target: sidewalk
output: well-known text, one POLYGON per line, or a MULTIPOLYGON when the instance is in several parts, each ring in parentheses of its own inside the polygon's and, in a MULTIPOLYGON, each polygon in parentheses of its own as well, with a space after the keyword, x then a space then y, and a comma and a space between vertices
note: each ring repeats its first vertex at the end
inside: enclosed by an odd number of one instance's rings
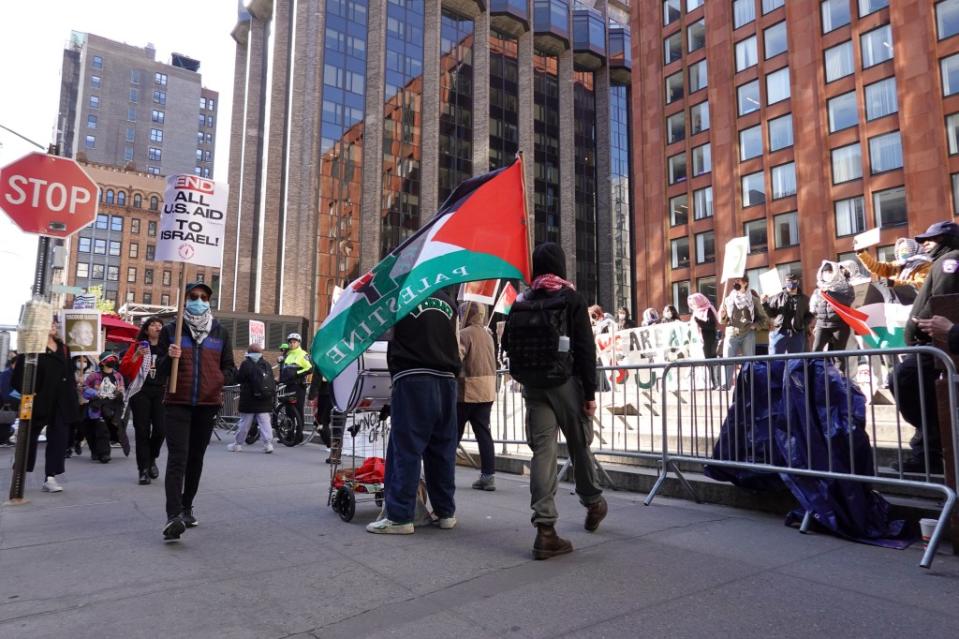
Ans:
MULTIPOLYGON (((136 486, 135 458, 116 458, 106 466, 81 458, 68 460, 63 493, 51 495, 39 492, 40 477, 28 477, 28 506, 0 508, 0 637, 156 637, 160 636, 252 638, 472 637, 786 637, 953 638, 959 627, 959 558, 941 555, 930 572, 917 568, 921 550, 892 551, 795 531, 782 525, 782 518, 662 498, 644 508, 639 494, 607 493, 611 513, 596 534, 582 530, 583 511, 564 483, 558 496, 559 531, 577 547, 574 554, 542 562, 530 560, 529 485, 523 477, 500 474, 494 494, 469 490, 476 471, 458 470, 458 526, 455 530, 420 529, 412 536, 383 537, 363 531, 378 509, 370 502, 358 504, 355 520, 345 524, 325 505, 328 472, 322 447, 279 448, 270 456, 253 447, 233 455, 215 440, 208 452, 196 510, 201 526, 186 532, 180 543, 164 544, 160 532, 164 519, 162 482, 136 486)), ((0 449, 0 490, 7 496, 13 450, 0 449)))

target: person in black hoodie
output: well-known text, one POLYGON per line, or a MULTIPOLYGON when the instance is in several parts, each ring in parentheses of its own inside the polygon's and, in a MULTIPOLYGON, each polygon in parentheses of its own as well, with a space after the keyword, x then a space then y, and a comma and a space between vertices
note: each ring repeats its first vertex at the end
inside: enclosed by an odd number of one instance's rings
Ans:
MULTIPOLYGON (((526 403, 527 440, 533 455, 530 467, 531 504, 533 512, 531 520, 537 531, 532 552, 534 559, 544 559, 571 552, 572 543, 556 535, 555 526, 558 516, 554 501, 557 485, 557 429, 562 430, 573 463, 576 491, 587 512, 584 526, 587 531, 594 532, 607 513, 607 504, 602 494, 590 448, 593 437, 591 420, 596 410, 595 394, 597 385, 595 343, 584 298, 566 278, 566 256, 558 244, 547 242, 537 246, 532 255, 533 279, 530 290, 522 294, 523 300, 563 297, 565 302, 569 347, 572 353, 572 374, 560 384, 549 387, 533 387, 528 383, 524 385, 523 393, 526 403)), ((511 342, 516 338, 508 336, 505 347, 511 353, 517 345, 511 342)), ((560 353, 565 346, 561 336, 560 353)))
POLYGON ((276 389, 276 385, 271 366, 262 356, 262 347, 256 343, 250 343, 245 357, 238 370, 235 381, 241 387, 238 406, 239 418, 238 428, 233 442, 229 443, 227 447, 230 452, 241 452, 249 430, 255 421, 259 430, 264 452, 271 454, 274 450, 271 417, 276 389))
POLYGON ((384 482, 384 517, 367 525, 367 532, 379 534, 412 534, 421 461, 423 466, 428 496, 440 529, 451 529, 456 525, 454 496, 455 462, 458 435, 456 415, 457 391, 456 379, 461 367, 457 334, 457 313, 455 304, 446 291, 440 290, 430 295, 394 326, 387 353, 387 361, 392 380, 392 389, 390 409, 391 427, 384 482))

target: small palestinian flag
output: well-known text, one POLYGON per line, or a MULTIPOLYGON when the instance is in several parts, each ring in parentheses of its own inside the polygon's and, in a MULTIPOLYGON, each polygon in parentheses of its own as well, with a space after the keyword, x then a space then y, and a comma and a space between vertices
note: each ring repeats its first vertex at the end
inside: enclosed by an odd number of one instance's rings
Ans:
POLYGON ((819 292, 825 300, 831 305, 836 313, 853 331, 858 336, 875 335, 867 322, 869 315, 860 310, 851 308, 840 303, 835 300, 826 292, 819 292))
POLYGON ((517 293, 514 287, 509 283, 507 283, 494 307, 493 312, 506 315, 509 314, 511 308, 517 297, 517 293))
POLYGON ((477 280, 512 279, 530 280, 530 251, 524 189, 522 157, 518 157, 511 165, 461 183, 431 220, 396 248, 369 272, 352 282, 341 295, 313 339, 311 350, 312 359, 325 377, 331 381, 386 331, 435 291, 449 286, 477 280))

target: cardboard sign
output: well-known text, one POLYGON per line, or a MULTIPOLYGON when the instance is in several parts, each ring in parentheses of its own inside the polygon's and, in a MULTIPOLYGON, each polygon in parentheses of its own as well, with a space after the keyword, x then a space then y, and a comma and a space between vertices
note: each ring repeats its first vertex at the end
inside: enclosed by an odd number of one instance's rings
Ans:
POLYGON ((261 348, 265 349, 265 324, 263 321, 255 320, 249 320, 249 342, 252 344, 258 344, 261 348))
POLYGON ((855 235, 853 239, 853 248, 857 251, 879 244, 880 240, 880 229, 877 227, 865 232, 855 235))
POLYGON ((721 282, 725 283, 729 280, 735 278, 742 277, 745 273, 747 257, 749 252, 749 241, 747 236, 732 238, 725 246, 721 282))
POLYGON ((101 316, 100 311, 85 309, 65 309, 61 311, 60 336, 70 350, 72 356, 83 355, 99 358, 102 351, 101 316))
POLYGON ((156 252, 156 260, 181 262, 201 266, 221 267, 228 191, 228 185, 188 174, 175 174, 167 177, 156 252))
POLYGON ((782 292, 783 288, 778 269, 776 268, 771 268, 768 272, 762 273, 759 277, 761 291, 763 295, 772 296, 777 295, 782 292))

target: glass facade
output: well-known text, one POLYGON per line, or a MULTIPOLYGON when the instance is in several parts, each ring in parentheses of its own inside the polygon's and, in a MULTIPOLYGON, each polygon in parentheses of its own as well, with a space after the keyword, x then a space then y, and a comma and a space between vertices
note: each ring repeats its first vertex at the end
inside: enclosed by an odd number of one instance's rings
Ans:
POLYGON ((441 204, 458 184, 472 175, 473 93, 473 21, 444 10, 441 17, 440 102, 439 143, 439 199, 441 204))
POLYGON ((560 190, 558 61, 556 57, 534 54, 534 133, 535 137, 534 154, 534 243, 540 243, 545 241, 560 242, 560 190))
POLYGON ((635 317, 632 307, 632 285, 633 281, 632 264, 633 249, 632 234, 632 213, 630 203, 630 174, 629 87, 620 85, 611 85, 610 90, 610 176, 612 192, 611 200, 613 223, 613 274, 615 282, 615 306, 630 309, 630 316, 635 317))
POLYGON ((519 147, 518 124, 519 120, 518 101, 518 41, 510 36, 491 31, 490 38, 490 57, 489 128, 490 132, 489 147, 489 169, 493 170, 512 162, 519 147))
POLYGON ((598 262, 596 193, 597 185, 596 162, 597 145, 596 132, 596 100, 594 86, 594 75, 590 72, 576 72, 574 78, 575 203, 577 288, 585 297, 588 302, 594 303, 598 301, 598 262))

